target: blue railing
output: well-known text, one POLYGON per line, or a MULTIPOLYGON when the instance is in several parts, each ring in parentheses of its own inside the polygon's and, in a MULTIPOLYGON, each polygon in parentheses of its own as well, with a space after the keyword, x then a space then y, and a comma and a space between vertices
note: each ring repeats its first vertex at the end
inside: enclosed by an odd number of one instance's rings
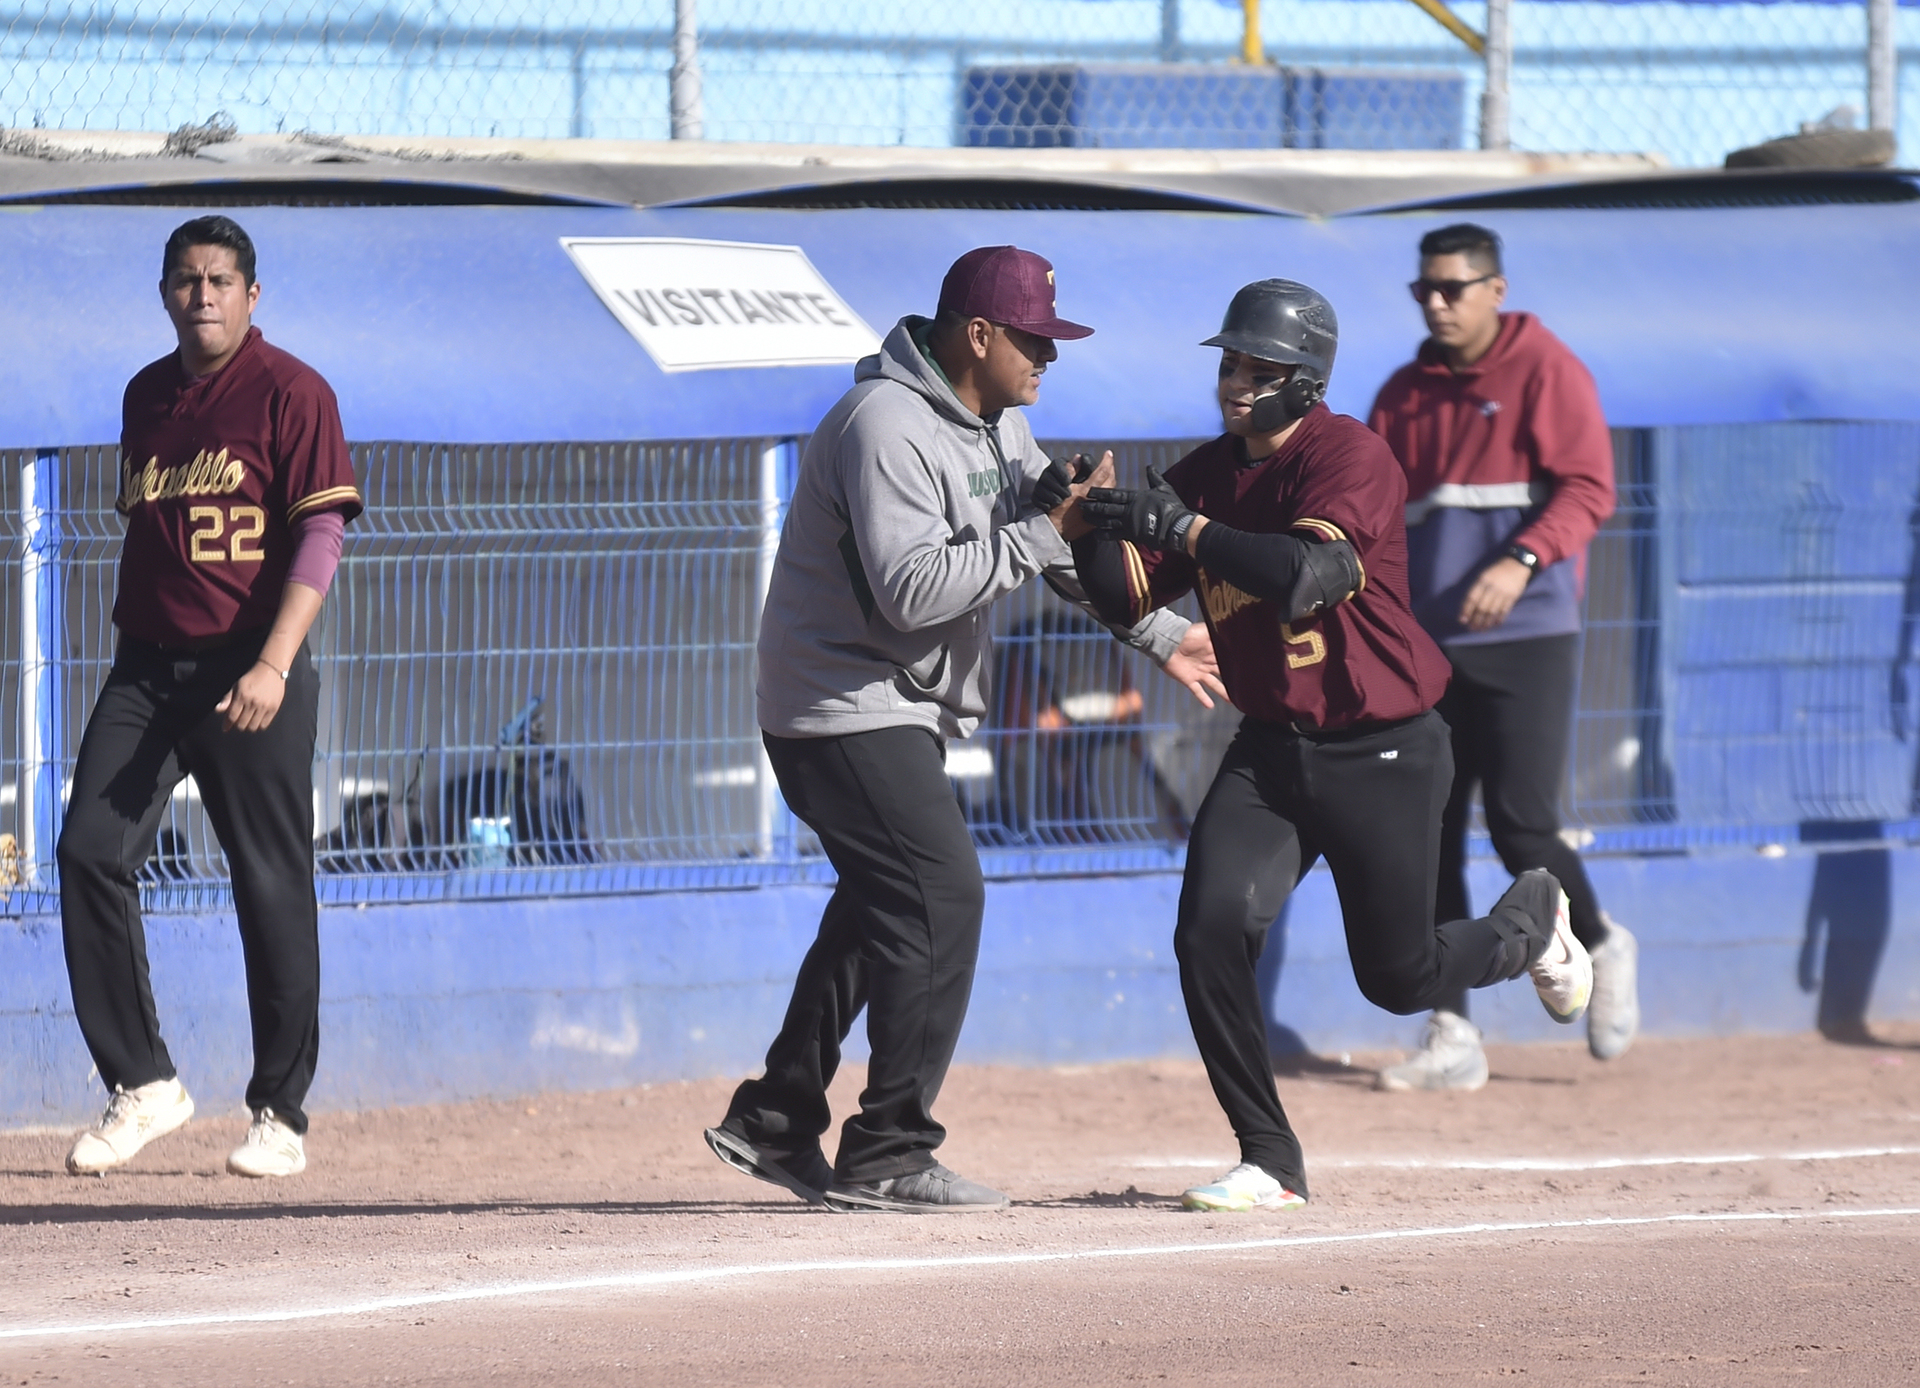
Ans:
MULTIPOLYGON (((753 654, 760 604, 799 441, 767 439, 645 444, 361 445, 354 452, 369 510, 354 526, 313 645, 324 678, 314 782, 320 896, 330 902, 630 892, 831 880, 815 842, 783 809, 760 751, 753 709, 753 654)), ((1620 432, 1615 439, 1621 507, 1591 548, 1583 684, 1566 798, 1568 832, 1599 853, 1766 849, 1812 836, 1920 837, 1912 812, 1915 761, 1920 425, 1789 424, 1620 432)), ((949 774, 993 876, 1165 871, 1182 865, 1184 836, 1238 715, 1207 710, 1037 583, 996 608, 996 704, 980 735, 950 749, 949 774)), ((57 888, 51 853, 78 737, 111 657, 110 614, 119 548, 115 449, 75 448, 0 456, 0 911, 46 910, 57 888)), ((224 904, 224 864, 189 780, 176 792, 145 878, 152 906, 185 909, 224 904)), ((1123 477, 1177 458, 1181 443, 1120 447, 1123 477)))

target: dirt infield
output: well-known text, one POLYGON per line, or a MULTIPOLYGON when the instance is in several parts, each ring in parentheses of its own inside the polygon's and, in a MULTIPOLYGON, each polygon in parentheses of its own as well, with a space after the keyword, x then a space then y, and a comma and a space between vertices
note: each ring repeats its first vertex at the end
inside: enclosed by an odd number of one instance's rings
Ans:
MULTIPOLYGON (((1840 1047, 1812 1038, 1644 1042, 1615 1065, 1595 1065, 1576 1044, 1491 1049, 1494 1080, 1478 1095, 1384 1095, 1369 1089, 1377 1056, 1297 1066, 1281 1088, 1307 1149, 1315 1202, 1297 1215, 1201 1216, 1177 1210, 1178 1191, 1230 1163, 1234 1149, 1196 1063, 1172 1061, 1039 1071, 956 1069, 941 1104, 951 1166, 1009 1189, 1018 1203, 1007 1212, 935 1218, 829 1215, 723 1169, 699 1141, 729 1092, 725 1082, 315 1119, 307 1175, 264 1186, 221 1174, 242 1118, 206 1115, 105 1180, 64 1176, 62 1134, 0 1135, 0 1384, 454 1383, 755 1384, 1455 1383, 1500 1378, 1579 1384, 1902 1384, 1920 1381, 1920 1027, 1876 1047, 1840 1047)), ((227 1097, 200 1094, 204 1116, 227 1097)))

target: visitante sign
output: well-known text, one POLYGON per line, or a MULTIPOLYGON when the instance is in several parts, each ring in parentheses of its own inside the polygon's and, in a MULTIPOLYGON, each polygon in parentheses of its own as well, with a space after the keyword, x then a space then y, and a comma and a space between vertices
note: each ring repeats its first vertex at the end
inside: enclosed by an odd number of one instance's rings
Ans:
POLYGON ((595 293, 664 371, 852 362, 879 349, 879 338, 824 279, 799 247, 675 238, 561 238, 561 244, 595 293))

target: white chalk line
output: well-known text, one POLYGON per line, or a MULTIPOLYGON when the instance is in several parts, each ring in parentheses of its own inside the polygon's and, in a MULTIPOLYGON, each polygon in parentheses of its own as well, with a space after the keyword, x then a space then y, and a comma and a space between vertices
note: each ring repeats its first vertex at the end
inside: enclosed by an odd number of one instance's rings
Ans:
POLYGON ((1780 1210, 1588 1218, 1571 1220, 1488 1223, 1291 1236, 1221 1242, 935 1257, 828 1260, 690 1267, 557 1280, 512 1282, 400 1295, 322 1306, 250 1312, 232 1312, 8 1328, 0 1328, 0 1341, 320 1320, 469 1303, 603 1290, 634 1290, 787 1275, 969 1269, 1102 1260, 1243 1253, 1253 1251, 1481 1235, 1572 1231, 1670 1225, 1920 1218, 1920 1206, 1871 1209, 1806 1211, 1780 1210))
MULTIPOLYGON (((1682 1165, 1730 1165, 1769 1161, 1842 1161, 1883 1157, 1920 1155, 1920 1146, 1883 1146, 1772 1153, 1745 1152, 1702 1155, 1663 1155, 1579 1158, 1370 1158, 1314 1160, 1311 1165, 1320 1169, 1359 1169, 1542 1172, 1571 1172, 1682 1165)), ((1180 1157, 1140 1158, 1124 1163, 1134 1169, 1206 1170, 1234 1165, 1238 1159, 1230 1156, 1180 1157)))

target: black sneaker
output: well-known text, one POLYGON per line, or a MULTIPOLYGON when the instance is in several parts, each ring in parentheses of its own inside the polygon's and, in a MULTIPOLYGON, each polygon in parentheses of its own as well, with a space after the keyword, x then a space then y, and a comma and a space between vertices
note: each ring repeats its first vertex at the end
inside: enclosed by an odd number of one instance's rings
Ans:
POLYGON ((704 1130, 704 1138, 715 1155, 728 1166, 763 1181, 778 1185, 812 1204, 822 1204, 825 1190, 834 1182, 833 1170, 816 1144, 797 1152, 786 1153, 754 1144, 739 1134, 722 1126, 704 1130))
POLYGON ((957 1213, 1004 1209, 1011 1203, 1006 1194, 964 1178, 937 1163, 925 1171, 869 1182, 836 1182, 825 1192, 825 1203, 832 1209, 847 1212, 879 1210, 906 1213, 957 1213))

